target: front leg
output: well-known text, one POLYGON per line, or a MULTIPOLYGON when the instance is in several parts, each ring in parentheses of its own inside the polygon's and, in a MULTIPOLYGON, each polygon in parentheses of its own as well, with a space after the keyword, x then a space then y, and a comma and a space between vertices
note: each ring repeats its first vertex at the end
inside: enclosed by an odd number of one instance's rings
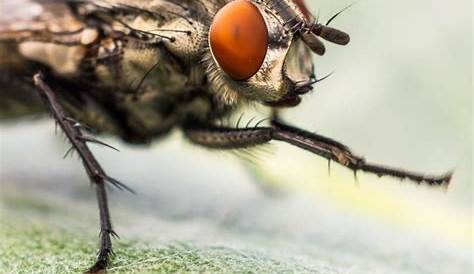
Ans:
POLYGON ((109 258, 112 253, 112 245, 111 236, 117 237, 117 234, 113 231, 110 216, 105 185, 107 182, 120 189, 124 189, 134 192, 123 184, 107 175, 92 153, 87 146, 87 142, 92 142, 104 145, 106 144, 87 136, 83 135, 80 124, 73 119, 67 116, 54 93, 49 86, 45 83, 42 75, 39 73, 34 76, 34 82, 41 97, 43 98, 55 120, 69 140, 72 145, 71 149, 67 153, 73 150, 77 151, 81 159, 90 181, 95 185, 100 217, 100 247, 97 258, 96 263, 89 269, 88 273, 96 273, 106 269, 109 262, 109 258))
POLYGON ((389 176, 401 179, 408 179, 418 183, 425 183, 429 185, 448 186, 452 175, 451 173, 441 176, 432 176, 379 165, 366 162, 364 158, 354 155, 347 146, 327 137, 319 135, 294 127, 285 124, 275 119, 272 122, 271 127, 240 128, 235 128, 219 127, 207 124, 191 123, 184 126, 184 134, 193 142, 210 148, 223 149, 236 149, 252 147, 267 143, 273 140, 285 142, 301 148, 332 161, 334 161, 356 172, 360 170, 381 176, 389 176))

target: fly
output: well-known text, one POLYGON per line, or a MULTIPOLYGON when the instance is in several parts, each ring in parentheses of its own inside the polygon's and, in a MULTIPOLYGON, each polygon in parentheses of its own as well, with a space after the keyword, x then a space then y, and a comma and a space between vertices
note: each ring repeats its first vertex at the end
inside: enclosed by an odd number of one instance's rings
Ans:
POLYGON ((381 176, 389 176, 435 186, 448 186, 452 174, 432 176, 371 163, 352 153, 348 147, 330 138, 309 132, 285 123, 279 115, 279 109, 295 107, 320 79, 316 79, 311 54, 325 54, 324 40, 341 45, 349 44, 349 34, 329 26, 338 13, 325 23, 319 22, 308 10, 302 0, 186 0, 136 1, 128 0, 24 1, 23 6, 15 7, 14 1, 4 1, 0 21, 0 98, 0 119, 10 119, 41 112, 45 104, 72 146, 66 154, 74 151, 78 153, 91 182, 96 186, 100 215, 100 248, 96 262, 89 270, 92 274, 107 268, 112 252, 111 237, 115 236, 107 203, 106 183, 133 192, 129 187, 107 174, 88 148, 89 143, 108 145, 91 136, 91 131, 114 135, 130 143, 145 144, 164 135, 178 127, 192 143, 214 149, 240 149, 258 146, 273 141, 285 142, 337 163, 354 171, 362 171, 381 176), (268 118, 259 122, 255 126, 242 128, 219 123, 252 103, 268 107, 268 118))

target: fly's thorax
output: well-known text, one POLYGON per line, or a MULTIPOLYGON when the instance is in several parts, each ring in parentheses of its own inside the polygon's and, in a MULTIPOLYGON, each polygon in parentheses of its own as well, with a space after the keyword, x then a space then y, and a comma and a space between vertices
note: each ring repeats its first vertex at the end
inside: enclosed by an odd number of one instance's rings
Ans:
MULTIPOLYGON (((121 86, 140 84, 141 94, 148 91, 172 94, 182 94, 194 89, 205 90, 204 84, 206 75, 201 63, 209 23, 211 19, 209 11, 215 6, 212 1, 149 1, 145 2, 127 1, 115 1, 112 7, 116 5, 125 5, 129 9, 126 15, 115 15, 110 20, 113 31, 125 34, 125 38, 119 38, 120 44, 114 43, 120 56, 119 63, 103 62, 97 66, 99 76, 104 82, 117 83, 118 78, 121 86), (120 77, 117 77, 117 70, 121 71, 120 77), (134 35, 139 35, 138 40, 134 35)), ((107 56, 100 56, 96 59, 103 59, 107 56)), ((107 55, 111 49, 105 51, 107 55)))
POLYGON ((182 1, 178 4, 171 1, 150 1, 141 4, 140 8, 150 13, 146 14, 136 14, 136 17, 132 16, 122 18, 127 25, 134 29, 155 35, 161 40, 168 51, 174 56, 186 63, 195 62, 200 58, 202 38, 206 37, 205 32, 206 28, 205 21, 207 20, 205 7, 197 1, 182 1))
POLYGON ((176 59, 171 57, 167 51, 161 46, 151 46, 143 47, 140 41, 134 40, 120 41, 104 41, 97 54, 97 60, 105 60, 90 65, 96 76, 100 85, 125 93, 135 94, 159 93, 163 93, 171 95, 183 90, 188 81, 188 76, 176 59))
MULTIPOLYGON (((138 14, 121 18, 120 21, 125 23, 129 27, 140 32, 146 33, 154 37, 156 42, 149 42, 129 37, 124 38, 120 68, 125 79, 129 83, 142 81, 141 84, 143 91, 147 90, 172 94, 191 89, 195 86, 203 85, 204 70, 197 70, 200 75, 196 75, 194 68, 200 63, 202 40, 206 37, 205 32, 206 27, 203 21, 197 20, 203 18, 202 14, 204 7, 198 5, 193 7, 190 3, 198 1, 184 1, 179 6, 168 1, 151 1, 139 7, 154 14, 159 14, 160 18, 149 14, 138 14)), ((124 28, 115 24, 119 28, 124 28)), ((122 32, 127 33, 126 29, 122 32)))

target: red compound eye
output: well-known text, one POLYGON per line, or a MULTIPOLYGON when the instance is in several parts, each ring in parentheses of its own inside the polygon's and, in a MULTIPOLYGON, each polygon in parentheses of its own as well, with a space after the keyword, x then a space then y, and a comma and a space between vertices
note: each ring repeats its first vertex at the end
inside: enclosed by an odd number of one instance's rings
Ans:
POLYGON ((253 76, 260 68, 265 58, 268 45, 268 31, 264 20, 258 8, 248 0, 236 0, 227 4, 221 9, 217 13, 210 28, 209 36, 210 46, 214 57, 222 69, 232 78, 236 80, 246 80, 253 76))

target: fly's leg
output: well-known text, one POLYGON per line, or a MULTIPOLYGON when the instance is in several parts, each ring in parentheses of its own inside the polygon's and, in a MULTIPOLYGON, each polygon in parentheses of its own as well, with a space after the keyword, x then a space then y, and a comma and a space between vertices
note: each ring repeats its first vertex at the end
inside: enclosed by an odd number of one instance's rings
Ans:
POLYGON ((433 186, 448 186, 452 177, 452 171, 440 176, 425 175, 420 173, 408 171, 402 169, 389 167, 383 165, 366 162, 364 158, 354 155, 348 147, 330 138, 303 130, 292 126, 287 125, 277 119, 273 119, 272 124, 275 132, 274 136, 275 140, 283 141, 299 147, 324 157, 330 161, 334 161, 348 168, 353 170, 356 175, 356 171, 362 171, 374 174, 380 177, 385 176, 391 176, 402 180, 407 179, 415 182, 419 184, 424 183, 433 186))
POLYGON ((452 175, 451 173, 441 176, 431 176, 375 164, 367 163, 364 158, 355 155, 344 145, 332 139, 284 124, 274 118, 271 127, 235 128, 218 127, 206 124, 191 124, 184 127, 185 135, 193 142, 210 148, 223 149, 238 149, 251 147, 267 143, 273 140, 285 142, 303 149, 332 161, 336 162, 356 172, 363 171, 375 174, 380 177, 383 176, 389 176, 401 179, 408 179, 417 183, 423 183, 434 186, 448 186, 452 175))
POLYGON ((87 146, 87 142, 92 142, 104 144, 97 140, 82 134, 79 124, 75 120, 67 116, 65 111, 59 103, 55 94, 49 86, 45 82, 41 73, 37 73, 33 79, 36 87, 41 97, 47 105, 52 115, 72 145, 72 147, 79 155, 82 160, 83 165, 91 182, 95 185, 100 217, 100 247, 97 258, 96 263, 89 269, 88 273, 96 273, 107 268, 111 254, 113 254, 111 236, 119 237, 113 230, 108 206, 107 195, 105 187, 105 183, 110 183, 120 189, 132 190, 116 180, 108 176, 103 169, 87 146))

